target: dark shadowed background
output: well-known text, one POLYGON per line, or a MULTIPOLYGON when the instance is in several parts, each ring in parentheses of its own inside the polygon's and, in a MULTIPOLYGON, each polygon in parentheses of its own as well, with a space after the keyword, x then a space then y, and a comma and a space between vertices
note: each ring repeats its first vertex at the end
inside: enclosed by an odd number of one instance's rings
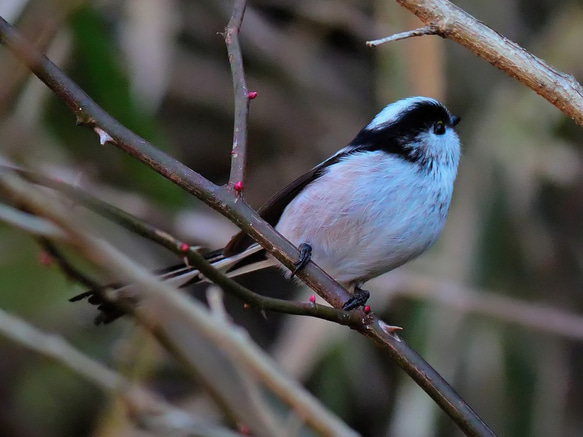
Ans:
MULTIPOLYGON (((583 346, 583 319, 566 319, 583 311, 583 182, 582 129, 533 92, 459 46, 438 37, 423 37, 367 49, 364 41, 417 27, 417 19, 392 1, 334 0, 250 0, 241 35, 248 84, 259 96, 251 102, 246 200, 257 207, 284 185, 346 144, 385 104, 410 95, 426 95, 442 100, 462 121, 458 127, 464 151, 448 224, 440 242, 419 260, 369 283, 372 308, 390 323, 404 327, 403 337, 442 373, 500 436, 578 436, 583 434, 583 346)), ((0 0, 0 13, 19 28, 118 120, 216 183, 226 183, 229 173, 234 93, 222 33, 230 12, 230 2, 218 0, 0 0)), ((15 163, 63 179, 192 243, 219 248, 237 229, 196 199, 110 145, 101 146, 93 131, 77 127, 69 110, 4 49, 0 50, 0 153, 15 163)), ((364 436, 450 436, 459 433, 454 425, 398 367, 364 338, 346 328, 318 320, 246 311, 237 299, 225 297, 233 319, 332 410, 364 436)), ((184 408, 212 417, 217 412, 201 388, 129 319, 98 329, 91 324, 96 310, 83 303, 71 304, 66 300, 84 289, 66 280, 55 266, 45 265, 41 249, 29 236, 0 224, 0 307, 47 331, 61 334, 84 352, 137 379, 184 408)), ((0 338, 0 436, 141 436, 126 420, 113 394, 103 393, 65 369, 0 338)), ((583 10, 579 1, 464 1, 455 4, 563 71, 582 79, 583 10)), ((169 253, 88 212, 87 219, 121 249, 152 269, 178 261, 169 253)), ((243 283, 266 295, 307 300, 308 292, 288 283, 275 270, 245 277, 243 283)), ((204 300, 204 287, 191 291, 204 300)))

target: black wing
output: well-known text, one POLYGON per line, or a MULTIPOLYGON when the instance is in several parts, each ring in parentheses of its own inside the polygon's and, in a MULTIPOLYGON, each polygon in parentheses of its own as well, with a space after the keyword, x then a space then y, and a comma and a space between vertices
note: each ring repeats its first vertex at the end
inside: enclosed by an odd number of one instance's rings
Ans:
MULTIPOLYGON (((354 150, 346 148, 321 163, 286 186, 280 191, 270 198, 258 211, 259 215, 272 226, 276 225, 288 204, 308 185, 322 176, 327 168, 336 163, 354 150)), ((223 251, 224 256, 228 257, 243 251, 253 244, 254 240, 242 231, 235 235, 225 247, 223 251)))

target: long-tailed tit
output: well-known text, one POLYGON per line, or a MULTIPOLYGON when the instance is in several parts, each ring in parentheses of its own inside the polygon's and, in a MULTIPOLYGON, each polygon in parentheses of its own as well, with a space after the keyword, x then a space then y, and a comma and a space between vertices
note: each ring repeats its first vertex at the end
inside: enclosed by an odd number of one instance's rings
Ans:
MULTIPOLYGON (((260 215, 280 233, 300 249, 301 256, 296 265, 298 270, 311 259, 355 295, 343 305, 345 310, 364 304, 369 296, 369 292, 360 288, 364 282, 392 270, 417 257, 433 244, 440 235, 447 216, 460 156, 460 142, 454 128, 460 120, 436 100, 424 97, 410 97, 388 105, 344 148, 291 183, 268 201, 259 211, 260 215)), ((225 248, 208 254, 208 260, 230 277, 279 264, 245 233, 239 232, 225 248)), ((187 265, 163 274, 163 278, 179 287, 204 280, 197 270, 187 265)), ((90 296, 90 302, 99 304, 104 312, 98 320, 105 323, 117 317, 119 313, 106 314, 111 308, 92 290, 71 300, 90 296)))

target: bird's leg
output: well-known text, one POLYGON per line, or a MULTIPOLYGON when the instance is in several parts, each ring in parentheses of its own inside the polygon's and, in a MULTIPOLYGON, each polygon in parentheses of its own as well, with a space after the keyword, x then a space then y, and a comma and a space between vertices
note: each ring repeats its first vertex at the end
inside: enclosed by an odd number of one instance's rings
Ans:
POLYGON ((354 290, 353 296, 344 303, 341 309, 348 311, 356 308, 365 304, 368 300, 370 296, 370 292, 361 288, 357 285, 354 290))
POLYGON ((311 259, 312 253, 312 247, 307 243, 303 243, 298 246, 300 254, 298 261, 294 263, 294 269, 292 270, 290 278, 293 278, 297 272, 306 266, 311 259))

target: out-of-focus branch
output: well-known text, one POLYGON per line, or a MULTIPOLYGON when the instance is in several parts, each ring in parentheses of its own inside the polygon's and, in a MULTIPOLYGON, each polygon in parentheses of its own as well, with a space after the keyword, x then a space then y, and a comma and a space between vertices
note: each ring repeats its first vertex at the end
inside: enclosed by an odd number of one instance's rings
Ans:
POLYGON ((115 392, 122 398, 129 413, 137 425, 153 432, 183 436, 192 435, 206 435, 220 437, 234 437, 239 435, 216 425, 206 424, 196 419, 187 413, 172 406, 158 397, 124 378, 103 365, 80 352, 59 336, 43 333, 20 319, 7 313, 0 309, 0 334, 18 344, 52 359, 106 391, 115 392))
POLYGON ((149 224, 129 213, 95 197, 84 190, 54 178, 35 172, 16 167, 0 165, 0 171, 10 172, 14 172, 26 180, 45 187, 50 188, 65 195, 69 199, 87 208, 121 226, 129 231, 148 239, 162 246, 176 254, 182 256, 184 242, 177 239, 171 236, 164 231, 149 224))
MULTIPOLYGON (((524 49, 514 42, 509 40, 447 0, 396 0, 400 5, 406 8, 415 15, 428 26, 434 29, 436 34, 456 42, 470 50, 475 54, 526 85, 543 97, 574 120, 578 125, 583 126, 583 88, 572 75, 566 74, 556 69, 524 49)), ((414 30, 410 36, 416 36, 414 30)), ((393 40, 389 36, 388 41, 393 40)))
POLYGON ((57 239, 61 239, 65 237, 61 230, 50 222, 46 220, 21 211, 4 204, 0 204, 0 221, 8 225, 22 230, 32 235, 42 236, 57 239))
POLYGON ((157 334, 159 339, 185 361, 192 370, 200 372, 200 364, 206 361, 213 372, 217 371, 216 366, 220 364, 232 372, 221 376, 225 380, 217 380, 216 375, 206 375, 207 385, 211 380, 217 393, 222 393, 221 400, 240 421, 249 425, 257 436, 269 436, 284 435, 284 429, 278 432, 273 419, 272 409, 265 411, 268 407, 248 380, 256 378, 242 377, 232 363, 243 363, 258 378, 291 406, 301 419, 323 435, 354 436, 354 432, 329 412, 297 383, 279 372, 263 351, 233 326, 219 322, 218 318, 210 314, 197 303, 165 284, 159 282, 148 272, 101 240, 91 236, 70 217, 51 204, 31 185, 25 183, 13 174, 0 173, 0 191, 18 199, 26 208, 58 225, 68 236, 70 244, 89 260, 111 272, 115 276, 124 277, 136 284, 143 295, 143 304, 136 308, 134 313, 143 326, 157 334), (220 362, 208 363, 207 358, 213 356, 213 350, 201 350, 201 343, 204 339, 203 347, 208 347, 209 342, 222 353, 215 357, 220 362), (233 393, 234 383, 242 384, 237 393, 233 393), (232 361, 223 361, 222 354, 230 356, 232 361))
MULTIPOLYGON (((24 35, 38 47, 45 49, 49 48, 56 34, 63 29, 65 19, 77 5, 77 1, 59 2, 57 8, 55 3, 51 1, 28 2, 27 7, 23 8, 22 13, 18 18, 19 28, 24 35)), ((16 97, 20 94, 30 76, 30 71, 19 64, 16 59, 8 59, 4 56, 0 56, 0 77, 2 77, 2 85, 0 89, 0 117, 4 117, 9 109, 15 102, 16 97)))
MULTIPOLYGON (((0 18, 0 43, 5 45, 20 59, 58 96, 72 109, 80 123, 106 133, 113 140, 113 144, 194 195, 230 219, 253 238, 286 267, 292 269, 299 256, 298 250, 257 215, 241 198, 226 187, 216 186, 189 168, 164 153, 120 124, 100 107, 56 66, 22 39, 6 21, 0 18)), ((354 310, 363 317, 363 323, 354 329, 369 337, 391 355, 394 360, 415 380, 459 426, 468 436, 492 436, 492 432, 487 426, 436 371, 405 343, 397 337, 387 325, 371 313, 365 316, 361 310, 354 310)), ((333 306, 339 308, 351 295, 315 264, 311 262, 298 272, 297 276, 333 306)))
MULTIPOLYGON (((57 248, 49 239, 66 240, 66 236, 59 227, 55 226, 52 222, 25 212, 0 203, 0 221, 36 236, 40 245, 68 278, 79 282, 85 286, 94 289, 99 289, 100 285, 83 273, 78 270, 64 258, 57 248)), ((0 165, 0 171, 4 168, 0 165)), ((5 172, 8 168, 4 167, 5 172)))
POLYGON ((442 304, 460 312, 477 314, 495 318, 506 322, 518 324, 537 331, 554 334, 581 341, 583 340, 583 317, 563 310, 536 303, 523 301, 488 291, 471 289, 455 283, 408 275, 404 276, 396 275, 391 277, 390 281, 386 281, 382 288, 387 288, 390 298, 405 297, 442 304))
POLYGON ((241 49, 238 36, 247 4, 247 0, 235 0, 233 6, 232 15, 225 29, 224 37, 227 48, 229 62, 231 67, 235 100, 234 123, 231 167, 229 184, 237 193, 241 193, 244 187, 244 179, 246 166, 248 117, 250 95, 248 91, 245 76, 241 49))

